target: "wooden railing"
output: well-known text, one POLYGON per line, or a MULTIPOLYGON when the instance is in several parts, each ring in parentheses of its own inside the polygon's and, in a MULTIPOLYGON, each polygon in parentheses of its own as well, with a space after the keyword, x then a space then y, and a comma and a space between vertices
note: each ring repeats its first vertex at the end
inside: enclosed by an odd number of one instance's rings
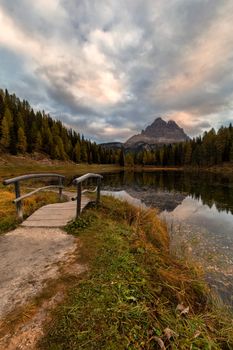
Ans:
POLYGON ((96 203, 99 204, 100 200, 100 193, 101 185, 101 181, 103 177, 102 175, 91 173, 89 173, 74 179, 73 182, 77 187, 77 196, 74 198, 71 199, 76 200, 77 200, 76 217, 79 217, 81 213, 81 203, 82 193, 89 192, 96 192, 97 194, 96 199, 96 203), (92 178, 96 178, 97 180, 97 185, 94 191, 87 190, 83 190, 82 192, 82 183, 87 180, 92 178))
POLYGON ((61 201, 62 195, 62 189, 64 188, 63 183, 65 176, 59 174, 45 173, 40 173, 36 174, 32 174, 24 175, 9 179, 3 181, 3 184, 6 185, 14 184, 15 188, 15 193, 16 197, 13 203, 15 203, 18 216, 22 221, 23 217, 22 200, 42 190, 52 188, 58 188, 59 190, 59 198, 61 201), (43 178, 46 177, 50 177, 57 178, 58 182, 58 184, 57 185, 53 185, 41 187, 36 189, 29 193, 27 193, 21 196, 20 187, 20 182, 24 180, 39 178, 43 178))

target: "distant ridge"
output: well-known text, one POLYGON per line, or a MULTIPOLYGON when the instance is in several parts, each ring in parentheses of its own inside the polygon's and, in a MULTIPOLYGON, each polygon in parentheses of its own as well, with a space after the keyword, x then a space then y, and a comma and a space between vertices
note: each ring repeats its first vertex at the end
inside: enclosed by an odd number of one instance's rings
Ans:
POLYGON ((163 118, 157 117, 151 125, 147 126, 145 130, 144 130, 139 134, 135 135, 131 137, 126 141, 124 145, 126 148, 131 147, 138 143, 142 143, 151 145, 154 144, 171 144, 186 141, 190 138, 185 134, 184 130, 177 125, 175 121, 171 120, 167 122, 162 119, 163 118))

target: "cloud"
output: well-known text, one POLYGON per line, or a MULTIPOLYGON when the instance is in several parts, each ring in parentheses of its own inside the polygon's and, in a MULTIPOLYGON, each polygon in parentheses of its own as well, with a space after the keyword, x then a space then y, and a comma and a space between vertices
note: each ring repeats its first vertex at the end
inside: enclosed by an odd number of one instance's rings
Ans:
POLYGON ((0 61, 2 69, 0 73, 1 84, 19 96, 28 99, 34 108, 40 108, 91 138, 100 141, 125 140, 134 133, 138 133, 157 116, 176 120, 192 137, 213 126, 217 128, 231 119, 233 95, 232 87, 233 53, 233 25, 232 18, 233 5, 231 0, 172 0, 168 2, 155 2, 151 0, 107 0, 102 2, 98 0, 79 1, 75 0, 38 0, 34 2, 27 0, 2 0, 0 6, 0 24, 4 30, 0 31, 0 61))

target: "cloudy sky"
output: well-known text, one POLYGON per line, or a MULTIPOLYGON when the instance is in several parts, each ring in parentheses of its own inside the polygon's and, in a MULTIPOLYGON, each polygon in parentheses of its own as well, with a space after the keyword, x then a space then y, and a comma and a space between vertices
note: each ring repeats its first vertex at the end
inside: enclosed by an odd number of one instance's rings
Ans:
POLYGON ((62 120, 66 125, 71 126, 93 140, 100 141, 125 140, 134 133, 138 133, 158 116, 177 121, 189 135, 194 136, 213 126, 228 125, 233 119, 233 0, 227 0, 35 0, 0 0, 0 87, 28 100, 35 109, 43 109, 53 117, 62 120))

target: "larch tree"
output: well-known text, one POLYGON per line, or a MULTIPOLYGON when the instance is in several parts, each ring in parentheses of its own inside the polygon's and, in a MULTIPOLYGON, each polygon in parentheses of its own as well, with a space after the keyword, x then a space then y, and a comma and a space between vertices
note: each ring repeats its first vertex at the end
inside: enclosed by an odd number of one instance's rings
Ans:
POLYGON ((9 109, 7 107, 6 109, 2 120, 1 127, 1 136, 0 143, 3 148, 3 149, 8 150, 10 146, 11 140, 11 131, 13 120, 12 115, 9 109))
POLYGON ((19 127, 17 136, 18 138, 17 147, 17 151, 21 153, 25 153, 27 148, 27 141, 24 131, 22 127, 19 127))

